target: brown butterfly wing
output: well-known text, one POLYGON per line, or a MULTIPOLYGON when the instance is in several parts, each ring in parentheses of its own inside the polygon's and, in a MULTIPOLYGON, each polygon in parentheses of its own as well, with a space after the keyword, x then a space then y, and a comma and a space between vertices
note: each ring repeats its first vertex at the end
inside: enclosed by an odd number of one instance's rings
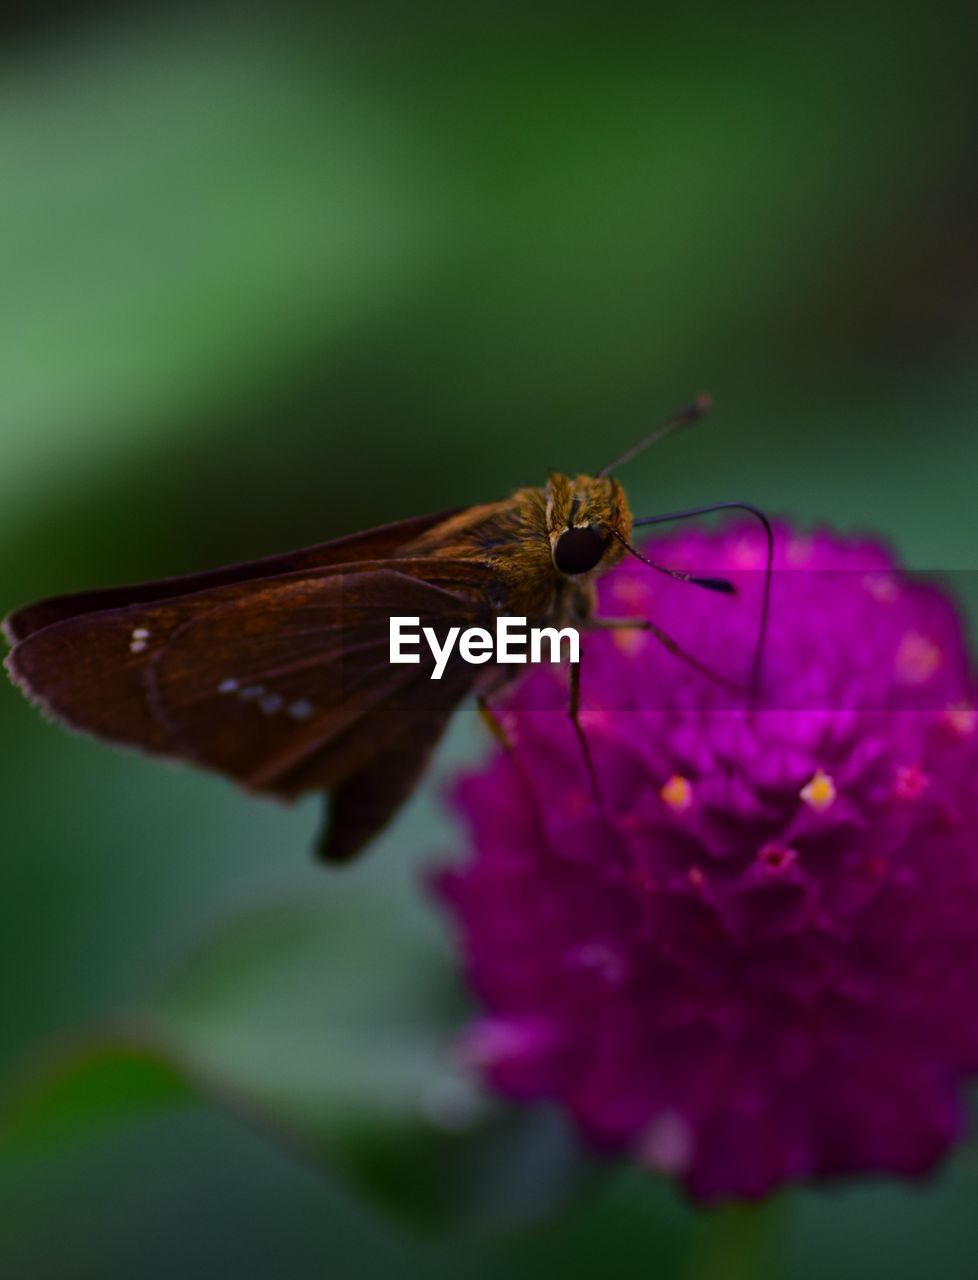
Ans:
POLYGON ((327 567, 388 559, 399 550, 457 513, 454 509, 389 524, 291 552, 218 569, 127 586, 113 587, 51 597, 25 606, 11 614, 2 624, 11 643, 25 639, 34 632, 69 618, 135 604, 148 604, 222 587, 300 572, 311 572, 327 567))
POLYGON ((338 782, 330 794, 329 810, 317 846, 317 852, 326 862, 337 863, 349 861, 385 826, 408 798, 427 767, 433 750, 441 736, 457 701, 467 692, 472 680, 472 668, 463 669, 463 663, 450 664, 444 678, 453 680, 456 686, 454 694, 445 695, 444 705, 428 707, 413 721, 410 730, 395 736, 383 751, 371 757, 356 770, 338 782), (466 687, 459 693, 459 686, 464 680, 466 687))
POLYGON ((480 669, 455 661, 439 681, 430 680, 431 659, 412 665, 389 664, 389 618, 393 613, 417 617, 443 635, 449 626, 487 625, 491 614, 485 598, 493 577, 484 566, 445 559, 414 559, 343 565, 252 583, 234 583, 167 599, 70 617, 27 635, 7 658, 12 677, 51 714, 75 729, 221 772, 247 788, 288 799, 312 789, 333 789, 355 778, 338 809, 352 813, 350 798, 368 779, 381 792, 384 767, 390 771, 390 793, 369 824, 362 813, 334 838, 350 856, 354 826, 369 835, 398 808, 457 702, 467 693, 480 669), (419 763, 410 779, 404 766, 411 743, 419 763))

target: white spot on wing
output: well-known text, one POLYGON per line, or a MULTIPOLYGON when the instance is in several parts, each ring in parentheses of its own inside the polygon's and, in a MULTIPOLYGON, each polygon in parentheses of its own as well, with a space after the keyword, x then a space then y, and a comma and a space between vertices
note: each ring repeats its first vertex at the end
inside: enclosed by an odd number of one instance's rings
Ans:
POLYGON ((280 711, 284 705, 282 697, 273 693, 262 697, 259 704, 262 711, 266 714, 271 715, 280 711))
POLYGON ((288 713, 291 718, 298 721, 306 720, 312 716, 314 709, 312 704, 306 699, 300 698, 291 703, 288 708, 288 713))
POLYGON ((223 680, 217 687, 217 693, 224 695, 236 692, 239 686, 237 679, 230 677, 223 680))

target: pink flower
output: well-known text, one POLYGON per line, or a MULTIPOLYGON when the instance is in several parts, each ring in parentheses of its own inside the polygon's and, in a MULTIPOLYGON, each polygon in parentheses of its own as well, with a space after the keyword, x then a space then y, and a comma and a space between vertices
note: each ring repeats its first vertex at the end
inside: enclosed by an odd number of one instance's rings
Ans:
MULTIPOLYGON (((606 811, 598 810, 566 714, 566 672, 544 666, 529 671, 503 708, 514 745, 460 782, 457 801, 472 837, 470 860, 440 880, 454 918, 469 980, 485 1012, 466 1037, 467 1052, 493 1088, 515 1100, 548 1099, 566 1109, 590 1146, 669 1172, 698 1200, 762 1196, 785 1181, 877 1172, 916 1176, 930 1171, 962 1133, 961 1085, 978 1070, 978 698, 959 619, 945 594, 898 571, 885 549, 821 533, 805 538, 781 528, 760 710, 671 656, 646 633, 588 634, 582 645, 583 718, 606 811)), ((756 625, 763 543, 739 525, 721 534, 695 533, 655 543, 647 552, 660 563, 735 578, 741 591, 734 600, 679 584, 631 562, 601 582, 599 613, 651 617, 699 659, 735 679, 748 669, 756 625)))

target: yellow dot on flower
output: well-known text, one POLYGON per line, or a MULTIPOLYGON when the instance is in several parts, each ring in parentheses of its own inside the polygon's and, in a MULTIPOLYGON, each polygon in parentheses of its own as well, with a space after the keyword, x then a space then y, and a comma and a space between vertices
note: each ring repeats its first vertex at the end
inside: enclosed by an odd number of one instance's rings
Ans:
POLYGON ((935 642, 918 632, 909 632, 904 635, 896 652, 895 661, 896 674, 901 682, 910 685, 924 684, 933 677, 942 665, 943 657, 941 649, 935 642))
POLYGON ((831 776, 819 768, 813 777, 800 792, 801 799, 811 808, 817 812, 823 812, 832 806, 838 796, 834 781, 831 776))
POLYGON ((651 591, 643 575, 619 570, 612 585, 612 591, 616 603, 622 606, 647 607, 651 595, 651 591))
POLYGON ((690 781, 681 775, 676 774, 661 788, 660 795, 663 801, 673 810, 680 813, 686 811, 693 802, 693 787, 690 781))
POLYGON ((617 630, 614 633, 614 643, 619 650, 627 656, 632 656, 642 649, 646 638, 646 633, 637 627, 617 630))
POLYGON ((966 703, 958 703, 948 707, 945 712, 945 722, 954 734, 962 738, 972 736, 978 729, 978 710, 966 703))

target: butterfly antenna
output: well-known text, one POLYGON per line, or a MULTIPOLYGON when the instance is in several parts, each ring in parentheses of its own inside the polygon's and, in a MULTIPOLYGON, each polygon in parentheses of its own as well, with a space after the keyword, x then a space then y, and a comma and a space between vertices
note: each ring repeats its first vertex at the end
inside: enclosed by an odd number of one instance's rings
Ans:
POLYGON ((766 541, 766 559, 760 616, 750 675, 750 686, 752 701, 756 704, 759 699, 763 672, 763 658, 768 636, 774 553, 774 534, 770 520, 762 510, 748 503, 731 502, 717 504, 656 516, 642 518, 634 521, 633 528, 693 518, 728 510, 739 510, 751 515, 762 525, 766 541))
POLYGON ((604 525, 614 538, 634 557, 649 567, 676 580, 713 591, 721 594, 736 595, 736 588, 733 582, 724 578, 696 576, 687 572, 672 569, 654 562, 641 553, 610 525, 604 525))
POLYGON ((596 473, 598 478, 603 478, 670 434, 683 427, 693 424, 713 408, 713 398, 707 393, 701 393, 694 401, 665 420, 614 460, 596 473))

